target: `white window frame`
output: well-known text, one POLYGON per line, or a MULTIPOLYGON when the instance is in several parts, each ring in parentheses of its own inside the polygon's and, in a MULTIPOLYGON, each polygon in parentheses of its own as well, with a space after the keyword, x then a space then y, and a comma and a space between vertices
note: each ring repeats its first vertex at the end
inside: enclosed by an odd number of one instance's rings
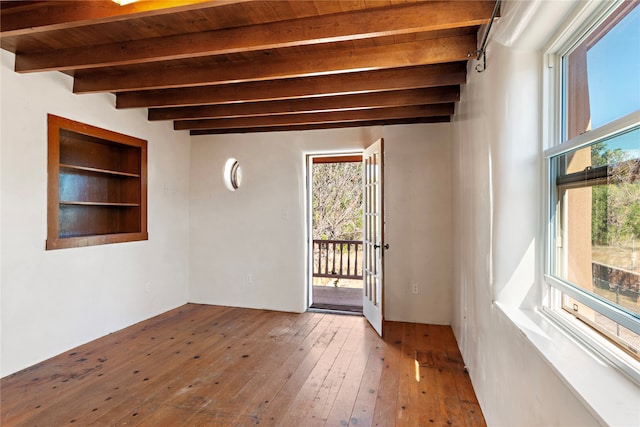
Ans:
POLYGON ((543 196, 545 235, 545 252, 541 309, 544 314, 590 350, 601 356, 640 386, 640 370, 638 362, 618 347, 608 341, 605 337, 570 314, 558 309, 562 292, 592 308, 640 335, 640 321, 627 313, 579 291, 569 283, 552 276, 555 226, 554 212, 555 200, 555 179, 551 165, 552 158, 612 136, 640 128, 640 111, 636 111, 603 126, 566 141, 563 134, 564 112, 564 77, 562 71, 562 58, 567 54, 592 30, 602 23, 623 1, 619 0, 614 2, 591 1, 583 4, 574 11, 556 33, 544 50, 543 95, 543 145, 544 149, 543 196))

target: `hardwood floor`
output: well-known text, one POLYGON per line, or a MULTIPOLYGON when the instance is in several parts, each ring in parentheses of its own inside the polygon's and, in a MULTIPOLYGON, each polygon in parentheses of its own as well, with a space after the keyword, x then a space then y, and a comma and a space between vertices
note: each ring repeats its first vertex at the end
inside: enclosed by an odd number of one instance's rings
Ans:
POLYGON ((484 420, 450 327, 393 322, 387 322, 385 340, 380 339, 362 317, 319 313, 300 314, 189 304, 94 341, 1 380, 1 426, 55 426, 70 425, 91 426, 114 425, 164 426, 384 426, 484 426, 484 420))

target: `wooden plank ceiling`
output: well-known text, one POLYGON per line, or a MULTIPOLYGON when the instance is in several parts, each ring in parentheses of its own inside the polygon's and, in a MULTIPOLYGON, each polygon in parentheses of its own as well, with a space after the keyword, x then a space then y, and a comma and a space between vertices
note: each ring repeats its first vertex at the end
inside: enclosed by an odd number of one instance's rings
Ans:
POLYGON ((479 27, 489 22, 495 1, 432 1, 386 0, 337 1, 276 0, 272 1, 225 0, 143 1, 121 6, 112 1, 57 1, 1 1, 0 46, 16 54, 15 72, 24 73, 59 70, 74 77, 73 92, 78 94, 108 92, 116 94, 116 109, 148 107, 148 120, 172 120, 176 130, 190 130, 191 134, 209 134, 348 127, 357 126, 450 121, 460 94, 460 85, 465 83, 467 63, 477 49, 479 27))

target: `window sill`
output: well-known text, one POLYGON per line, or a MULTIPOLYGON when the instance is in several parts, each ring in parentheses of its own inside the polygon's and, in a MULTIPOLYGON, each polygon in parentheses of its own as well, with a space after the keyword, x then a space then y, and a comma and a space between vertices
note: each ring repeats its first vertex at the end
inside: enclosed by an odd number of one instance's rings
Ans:
POLYGON ((565 332, 560 327, 537 311, 520 309, 496 302, 496 306, 504 313, 527 338, 538 352, 559 377, 596 418, 602 425, 623 426, 640 426, 640 388, 630 379, 595 354, 587 350, 565 332))

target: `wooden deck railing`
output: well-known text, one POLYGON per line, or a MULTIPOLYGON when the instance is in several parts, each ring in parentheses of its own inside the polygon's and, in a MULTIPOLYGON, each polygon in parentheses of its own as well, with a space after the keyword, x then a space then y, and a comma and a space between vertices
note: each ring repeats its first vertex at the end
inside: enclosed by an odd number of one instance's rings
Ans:
POLYGON ((629 305, 640 304, 640 274, 630 270, 615 267, 592 261, 592 278, 593 285, 597 288, 608 290, 615 293, 615 302, 620 305, 620 297, 626 297, 629 305))
POLYGON ((362 279, 362 270, 363 248, 362 241, 334 240, 313 240, 313 277, 322 277, 350 279, 362 279))

